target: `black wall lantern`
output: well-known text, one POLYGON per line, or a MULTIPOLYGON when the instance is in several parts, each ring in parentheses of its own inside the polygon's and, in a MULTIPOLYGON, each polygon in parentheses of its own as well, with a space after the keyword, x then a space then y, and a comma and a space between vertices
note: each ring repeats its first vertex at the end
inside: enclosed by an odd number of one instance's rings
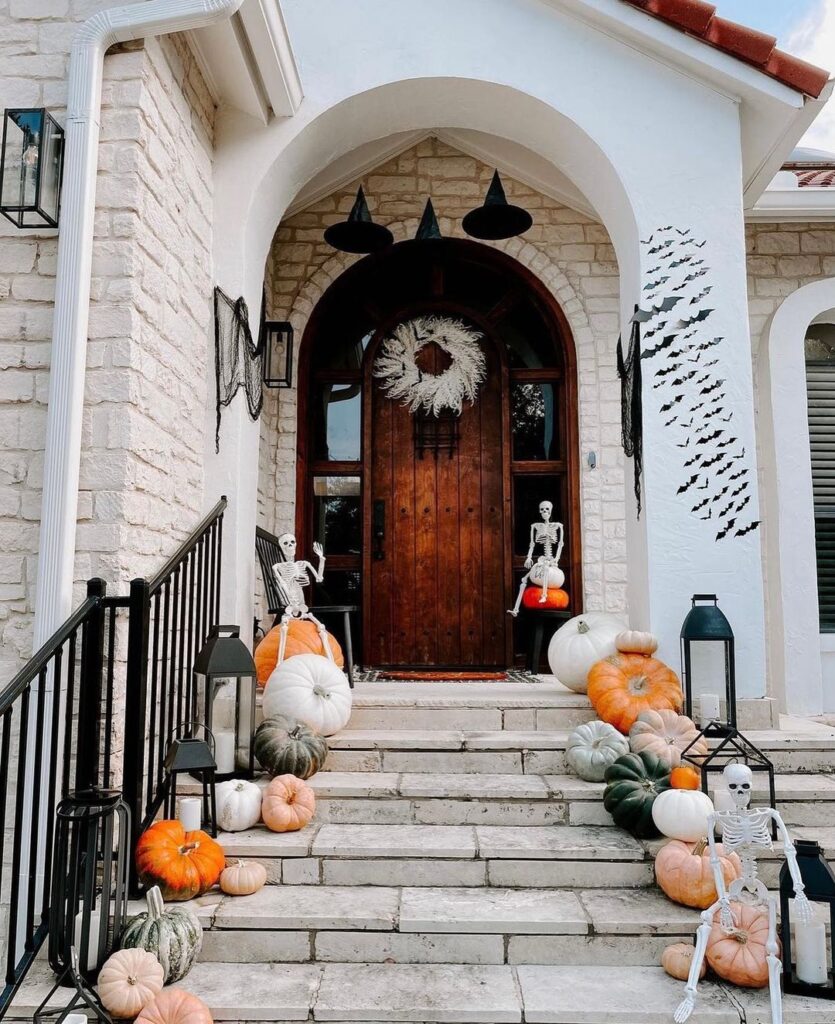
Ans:
POLYGON ((58 227, 63 154, 64 130, 44 108, 5 110, 0 161, 0 212, 19 228, 58 227))
POLYGON ((734 634, 725 615, 718 607, 716 594, 697 594, 692 597, 692 606, 683 623, 680 636, 681 644, 682 672, 685 688, 685 715, 696 719, 706 736, 723 736, 735 731, 737 727, 735 673, 734 634))
POLYGON ((236 777, 251 777, 254 773, 254 753, 252 740, 255 729, 255 714, 257 674, 252 654, 240 638, 240 627, 236 625, 218 625, 211 628, 208 640, 197 656, 194 667, 195 706, 204 726, 214 737, 218 780, 236 777))
POLYGON ((823 916, 815 918, 813 923, 805 925, 797 921, 791 902, 795 894, 787 863, 783 864, 780 874, 780 893, 784 992, 820 998, 835 999, 835 898, 835 876, 818 843, 812 840, 796 840, 795 846, 799 871, 805 888, 805 894, 812 906, 821 905, 828 910, 829 936, 827 940, 827 925, 823 916))
POLYGON ((294 333, 292 324, 287 321, 262 320, 260 346, 263 362, 262 380, 265 386, 271 388, 291 388, 292 384, 294 333))

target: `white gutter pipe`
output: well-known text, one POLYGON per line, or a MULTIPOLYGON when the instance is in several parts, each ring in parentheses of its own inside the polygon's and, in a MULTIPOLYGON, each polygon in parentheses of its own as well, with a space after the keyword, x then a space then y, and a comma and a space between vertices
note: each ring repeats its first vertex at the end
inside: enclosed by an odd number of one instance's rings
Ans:
POLYGON ((104 53, 115 43, 196 29, 230 18, 242 6, 243 0, 149 0, 101 11, 86 20, 75 37, 70 55, 64 161, 47 422, 33 650, 45 642, 70 614, 72 598, 86 356, 104 53))

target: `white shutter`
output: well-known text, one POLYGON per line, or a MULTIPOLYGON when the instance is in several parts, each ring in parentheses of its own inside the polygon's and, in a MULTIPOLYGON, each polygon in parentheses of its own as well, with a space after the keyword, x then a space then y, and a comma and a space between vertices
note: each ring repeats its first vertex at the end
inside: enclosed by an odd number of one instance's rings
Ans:
POLYGON ((835 632, 835 362, 809 361, 807 365, 807 391, 815 518, 820 628, 822 632, 835 632))

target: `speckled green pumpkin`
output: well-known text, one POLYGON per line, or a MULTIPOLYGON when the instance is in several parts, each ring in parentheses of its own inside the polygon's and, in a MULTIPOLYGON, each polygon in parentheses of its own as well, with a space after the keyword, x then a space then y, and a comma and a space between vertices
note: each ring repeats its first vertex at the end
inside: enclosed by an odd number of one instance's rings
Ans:
POLYGON ((638 838, 653 838, 660 834, 653 821, 652 807, 656 797, 662 792, 670 788, 670 766, 650 752, 624 754, 606 768, 604 777, 607 784, 604 793, 604 805, 618 826, 628 831, 638 838))
POLYGON ((122 948, 138 948, 148 951, 156 957, 163 968, 166 983, 176 982, 186 976, 197 959, 202 947, 202 927, 195 914, 182 905, 166 909, 160 889, 155 886, 146 892, 147 911, 141 913, 129 921, 122 935, 120 943, 122 948))
POLYGON ((328 751, 328 745, 325 738, 305 724, 287 716, 275 715, 264 720, 255 732, 254 743, 255 757, 267 773, 274 777, 289 774, 301 779, 308 779, 323 767, 328 751))

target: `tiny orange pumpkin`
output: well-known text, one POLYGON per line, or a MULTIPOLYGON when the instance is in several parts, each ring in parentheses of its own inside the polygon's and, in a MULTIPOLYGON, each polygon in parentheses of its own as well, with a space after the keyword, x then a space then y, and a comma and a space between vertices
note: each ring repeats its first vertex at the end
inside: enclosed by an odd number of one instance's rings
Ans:
POLYGON ((693 765, 681 765, 671 770, 670 783, 672 788, 677 789, 699 790, 701 781, 700 772, 693 765))

